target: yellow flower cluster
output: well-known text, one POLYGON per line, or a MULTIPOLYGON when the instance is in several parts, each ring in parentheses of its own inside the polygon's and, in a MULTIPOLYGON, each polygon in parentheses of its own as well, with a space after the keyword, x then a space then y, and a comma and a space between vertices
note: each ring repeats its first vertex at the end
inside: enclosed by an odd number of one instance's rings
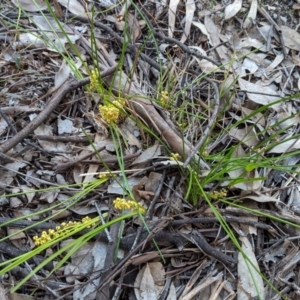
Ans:
POLYGON ((99 111, 103 119, 109 124, 116 124, 119 120, 121 112, 120 110, 125 106, 125 99, 118 98, 118 99, 113 101, 110 103, 106 105, 99 105, 99 111))
POLYGON ((181 159, 181 158, 180 154, 176 153, 171 153, 170 158, 170 160, 175 161, 177 161, 181 159))
MULTIPOLYGON (((56 228, 54 229, 49 229, 47 233, 47 231, 43 231, 41 235, 42 236, 34 236, 33 239, 36 246, 39 246, 44 244, 50 241, 66 235, 74 229, 74 227, 87 223, 91 221, 91 218, 87 216, 83 218, 81 222, 80 221, 76 221, 74 222, 70 221, 67 223, 65 222, 61 223, 61 226, 56 226, 56 228)), ((90 228, 91 226, 95 226, 95 222, 91 225, 87 225, 86 228, 90 228)))
POLYGON ((202 156, 208 156, 208 154, 209 154, 207 150, 205 150, 202 152, 202 156))
POLYGON ((132 210, 136 212, 140 212, 141 214, 145 214, 146 212, 146 210, 141 204, 131 200, 126 200, 123 198, 119 198, 118 196, 113 202, 114 208, 118 210, 132 210))
POLYGON ((220 198, 223 198, 227 196, 227 192, 226 189, 222 189, 219 191, 213 191, 210 195, 212 199, 216 200, 220 198))
POLYGON ((98 69, 95 69, 91 71, 90 80, 90 87, 91 91, 95 91, 99 85, 99 73, 98 69))
POLYGON ((101 173, 103 174, 99 174, 98 177, 100 179, 105 179, 111 177, 110 174, 109 174, 101 173))
POLYGON ((162 91, 160 95, 159 101, 160 101, 163 107, 167 106, 170 102, 169 94, 168 91, 162 91))

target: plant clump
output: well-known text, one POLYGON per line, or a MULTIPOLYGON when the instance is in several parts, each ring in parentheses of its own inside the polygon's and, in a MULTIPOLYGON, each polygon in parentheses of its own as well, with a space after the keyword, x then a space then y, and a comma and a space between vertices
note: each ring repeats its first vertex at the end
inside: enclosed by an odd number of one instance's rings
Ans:
POLYGON ((126 100, 124 98, 116 97, 116 98, 112 95, 108 95, 108 94, 104 87, 102 86, 98 69, 93 69, 95 70, 91 70, 90 79, 90 89, 91 91, 95 91, 102 96, 104 103, 104 105, 99 105, 98 109, 100 114, 102 118, 108 125, 117 124, 121 119, 122 114, 122 110, 126 104, 126 100), (115 100, 110 100, 113 98, 115 100))
POLYGON ((222 189, 219 191, 214 191, 211 193, 210 194, 211 198, 215 200, 222 198, 225 198, 227 195, 227 193, 226 189, 222 189))
POLYGON ((86 223, 87 225, 86 228, 91 228, 89 227, 95 226, 95 223, 91 224, 88 224, 91 220, 92 219, 88 216, 87 216, 82 219, 82 221, 70 221, 66 223, 66 222, 61 223, 61 226, 56 226, 56 228, 54 229, 50 229, 47 231, 43 231, 41 235, 39 236, 34 236, 33 239, 36 246, 40 246, 45 244, 55 239, 57 239, 63 236, 66 236, 78 226, 79 226, 86 223))
POLYGON ((110 125, 113 124, 117 124, 119 121, 122 113, 121 109, 124 108, 125 104, 125 99, 119 98, 115 100, 104 105, 99 105, 99 111, 104 121, 110 125))
POLYGON ((114 208, 118 210, 131 210, 135 212, 140 212, 138 213, 145 214, 146 212, 146 210, 141 204, 131 200, 127 200, 123 198, 119 198, 118 196, 113 202, 114 208))

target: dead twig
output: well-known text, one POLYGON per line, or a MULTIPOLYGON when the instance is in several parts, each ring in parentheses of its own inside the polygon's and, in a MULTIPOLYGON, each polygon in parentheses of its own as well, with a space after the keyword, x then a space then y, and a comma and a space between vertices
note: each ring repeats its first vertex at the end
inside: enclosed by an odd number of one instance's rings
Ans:
POLYGON ((216 247, 212 247, 206 240, 198 230, 197 235, 196 235, 179 233, 181 236, 188 240, 199 248, 202 252, 210 257, 212 257, 224 264, 232 267, 236 265, 237 263, 236 259, 233 258, 225 254, 218 250, 217 249, 216 247))
POLYGON ((148 24, 146 24, 150 27, 152 35, 161 39, 166 42, 179 46, 185 53, 196 56, 197 58, 204 59, 212 63, 217 67, 222 68, 222 64, 217 62, 214 60, 208 57, 201 54, 197 51, 193 49, 190 48, 183 43, 179 41, 176 39, 168 37, 161 33, 156 31, 148 17, 144 14, 143 15, 148 24))
MULTIPOLYGON (((26 139, 24 139, 24 143, 31 147, 32 147, 43 153, 47 153, 46 154, 50 153, 54 154, 61 153, 61 152, 48 150, 44 149, 40 147, 34 143, 31 142, 26 139)), ((13 133, 13 134, 17 134, 17 131, 15 127, 11 122, 8 117, 5 113, 5 111, 4 113, 0 107, 0 114, 2 117, 6 122, 9 127, 13 133)), ((13 156, 13 157, 17 157, 15 153, 13 156)), ((65 153, 65 151, 62 152, 63 153, 65 153)), ((19 153, 16 154, 19 155, 19 153)))
MULTIPOLYGON (((119 230, 121 225, 119 221, 118 223, 113 224, 110 228, 110 230, 109 235, 110 235, 112 239, 111 243, 108 243, 107 248, 107 253, 105 259, 104 269, 106 270, 101 275, 101 277, 105 277, 110 274, 111 274, 111 268, 114 264, 115 252, 116 246, 117 248, 119 230)), ((107 300, 112 299, 112 295, 110 295, 109 285, 105 285, 107 286, 103 286, 103 288, 98 290, 97 292, 96 299, 107 300)), ((101 283, 101 278, 100 281, 101 283)))
POLYGON ((299 216, 291 214, 285 213, 279 213, 272 210, 262 209, 258 209, 260 210, 256 212, 252 211, 248 211, 243 208, 242 209, 233 207, 231 207, 231 208, 225 211, 224 209, 220 210, 220 213, 227 214, 233 214, 239 216, 239 217, 244 216, 262 216, 270 218, 275 218, 284 220, 295 224, 300 225, 300 221, 299 216))
MULTIPOLYGON (((284 55, 284 58, 287 59, 287 53, 284 45, 284 41, 281 28, 280 27, 272 18, 264 8, 258 6, 258 11, 262 16, 266 18, 269 23, 275 28, 279 36, 280 41, 283 55, 284 55)), ((279 14, 278 16, 280 16, 279 14)))
MULTIPOLYGON (((90 157, 96 153, 93 150, 92 152, 81 156, 74 160, 72 160, 68 162, 61 164, 60 164, 56 166, 56 170, 57 172, 61 172, 65 170, 70 168, 76 164, 80 163, 81 161, 86 159, 90 157)), ((105 149, 104 145, 96 150, 96 152, 100 152, 105 149)))
POLYGON ((12 163, 14 162, 14 158, 13 160, 12 158, 8 156, 3 153, 0 152, 0 162, 5 163, 12 163))
MULTIPOLYGON (((126 269, 132 262, 131 260, 132 256, 136 254, 140 249, 144 247, 146 243, 159 233, 159 230, 163 230, 163 228, 167 225, 169 221, 168 220, 164 220, 150 233, 147 231, 143 237, 144 238, 146 238, 146 240, 144 239, 121 260, 120 260, 110 272, 107 276, 101 280, 101 284, 99 288, 99 292, 103 289, 109 284, 113 281, 113 279, 121 273, 123 269, 126 269)), ((130 249, 132 244, 135 239, 135 236, 132 236, 132 240, 125 247, 126 241, 124 241, 124 237, 121 241, 120 247, 130 249)))
MULTIPOLYGON (((20 250, 20 249, 5 241, 2 241, 0 244, 0 252, 3 253, 12 258, 15 258, 19 256, 25 255, 28 252, 26 251, 20 250)), ((36 255, 27 260, 28 263, 33 264, 37 264, 37 265, 43 262, 46 259, 42 256, 40 255, 36 255)), ((45 269, 50 271, 54 269, 53 268, 54 266, 52 261, 43 267, 45 268, 45 269)))
MULTIPOLYGON (((101 160, 88 160, 79 158, 75 160, 59 165, 57 165, 56 170, 57 172, 61 172, 73 166, 78 163, 93 164, 103 165, 104 164, 111 164, 118 163, 118 158, 116 157, 112 157, 114 158, 105 158, 101 160)), ((140 152, 136 152, 136 153, 123 156, 122 158, 124 162, 130 160, 131 160, 137 157, 142 153, 140 152)), ((96 154, 93 151, 93 153, 86 155, 89 156, 96 154)))
MULTIPOLYGON (((250 219, 231 216, 222 216, 225 221, 231 223, 238 223, 245 224, 259 228, 264 230, 268 230, 270 232, 274 232, 275 230, 272 226, 261 222, 257 222, 250 219)), ((187 224, 197 224, 197 223, 201 224, 214 223, 219 221, 216 217, 198 217, 196 218, 192 218, 180 220, 175 220, 170 222, 169 226, 179 226, 187 224)))
MULTIPOLYGON (((97 27, 105 31, 109 34, 117 41, 122 44, 125 43, 125 39, 123 38, 119 35, 112 29, 108 26, 100 22, 93 22, 93 26, 97 27)), ((153 67, 158 70, 161 70, 162 68, 160 65, 146 55, 142 53, 139 53, 139 54, 143 60, 153 67)), ((127 51, 135 57, 136 55, 136 49, 135 47, 131 45, 126 43, 127 49, 127 51)), ((88 18, 76 16, 74 19, 87 23, 91 22, 90 21, 88 18)))
POLYGON ((214 90, 214 100, 215 100, 213 112, 203 133, 203 134, 196 145, 193 149, 189 154, 189 155, 185 161, 183 167, 186 168, 190 162, 193 157, 203 145, 209 134, 211 130, 213 125, 215 122, 217 118, 220 104, 219 91, 217 86, 215 82, 205 77, 204 80, 211 84, 214 90))
MULTIPOLYGON (((100 218, 102 225, 105 225, 105 221, 102 215, 101 209, 97 201, 95 201, 94 204, 96 208, 98 214, 100 218)), ((107 237, 107 239, 109 244, 113 243, 113 240, 107 228, 105 228, 104 231, 107 237)))
MULTIPOLYGON (((198 230, 196 234, 184 234, 177 232, 172 232, 163 228, 169 226, 170 219, 166 219, 161 221, 158 225, 154 226, 154 230, 150 233, 144 229, 140 239, 142 240, 144 245, 154 239, 157 245, 170 246, 176 246, 179 251, 183 251, 185 243, 187 245, 187 241, 201 248, 201 251, 209 256, 214 258, 226 265, 233 266, 237 263, 236 259, 230 256, 223 253, 216 248, 210 245, 198 230)), ((132 245, 135 243, 136 235, 137 234, 134 234, 123 237, 120 242, 120 248, 126 250, 130 250, 130 253, 135 252, 136 248, 132 249, 132 245)), ((104 242, 108 242, 106 236, 102 234, 99 239, 104 242)))
POLYGON ((166 175, 166 170, 162 170, 162 175, 160 179, 159 185, 152 200, 148 208, 147 213, 145 217, 146 221, 147 220, 151 219, 154 212, 154 208, 159 197, 161 193, 162 187, 163 187, 166 175))
POLYGON ((88 138, 84 136, 52 136, 40 135, 36 135, 32 137, 35 139, 56 142, 60 142, 69 143, 67 142, 76 143, 89 143, 89 139, 92 139, 91 135, 89 138, 88 138))
POLYGON ((39 223, 35 221, 23 220, 14 220, 13 218, 5 217, 0 217, 0 227, 6 226, 11 227, 21 227, 21 228, 30 226, 30 228, 34 228, 36 230, 46 230, 55 228, 57 225, 58 224, 52 221, 47 222, 39 223))
MULTIPOLYGON (((25 127, 9 140, 0 146, 0 153, 5 153, 21 142, 38 127, 48 118, 51 113, 58 105, 67 93, 73 90, 83 86, 90 82, 90 78, 84 78, 86 79, 78 80, 72 79, 67 81, 54 95, 50 101, 49 101, 44 110, 40 112, 38 116, 34 119, 25 127)), ((111 75, 115 70, 116 66, 107 69, 99 74, 103 77, 111 75)), ((0 162, 3 160, 1 158, 0 162)))

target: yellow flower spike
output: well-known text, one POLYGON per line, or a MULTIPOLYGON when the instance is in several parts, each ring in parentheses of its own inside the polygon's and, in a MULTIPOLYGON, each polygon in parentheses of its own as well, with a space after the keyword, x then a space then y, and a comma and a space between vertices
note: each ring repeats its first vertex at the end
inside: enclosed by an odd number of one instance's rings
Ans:
POLYGON ((99 111, 101 115, 104 120, 105 121, 109 124, 116 124, 119 118, 119 108, 116 107, 112 105, 108 105, 106 106, 100 105, 99 107, 99 111))
POLYGON ((109 124, 115 124, 119 121, 121 113, 120 109, 121 109, 125 106, 126 100, 122 98, 117 98, 117 99, 105 105, 99 105, 99 107, 98 108, 101 115, 105 122, 106 122, 109 124))
POLYGON ((180 160, 178 159, 182 159, 181 158, 180 154, 176 153, 171 153, 170 158, 170 160, 175 161, 180 160))
POLYGON ((110 177, 109 174, 99 174, 98 178, 101 179, 105 179, 110 177))
POLYGON ((49 235, 53 235, 55 232, 55 230, 53 229, 49 229, 48 232, 49 235))
MULTIPOLYGON (((53 240, 63 237, 67 236, 77 227, 75 226, 79 226, 92 220, 89 216, 87 216, 82 219, 82 221, 70 221, 66 223, 66 222, 61 223, 61 226, 56 226, 55 229, 49 229, 48 232, 44 231, 42 232, 40 237, 38 236, 34 236, 33 239, 36 246, 40 246, 53 240)), ((93 226, 96 226, 96 222, 92 224, 87 224, 86 227, 89 228, 93 226)))
POLYGON ((138 209, 141 214, 145 214, 146 213, 146 209, 143 207, 141 205, 138 209))
POLYGON ((88 216, 87 216, 82 219, 82 223, 86 223, 92 219, 88 216))
POLYGON ((220 199, 218 198, 223 198, 227 196, 227 191, 226 189, 222 189, 219 191, 214 191, 211 193, 210 194, 211 198, 215 200, 220 199))
POLYGON ((146 209, 140 204, 134 201, 130 200, 126 201, 125 199, 117 198, 113 201, 113 205, 115 209, 120 210, 131 210, 142 213, 143 215, 146 211, 146 209))
POLYGON ((114 106, 116 106, 121 109, 125 106, 126 100, 123 98, 118 98, 112 102, 114 106))
POLYGON ((168 91, 164 91, 166 90, 162 91, 160 95, 159 100, 164 107, 168 105, 169 103, 170 105, 170 100, 168 91))
POLYGON ((90 88, 92 91, 97 90, 97 86, 99 85, 98 78, 99 80, 99 73, 98 69, 95 69, 91 71, 90 80, 90 88))
POLYGON ((207 156, 209 154, 207 150, 205 150, 202 152, 202 156, 207 156))

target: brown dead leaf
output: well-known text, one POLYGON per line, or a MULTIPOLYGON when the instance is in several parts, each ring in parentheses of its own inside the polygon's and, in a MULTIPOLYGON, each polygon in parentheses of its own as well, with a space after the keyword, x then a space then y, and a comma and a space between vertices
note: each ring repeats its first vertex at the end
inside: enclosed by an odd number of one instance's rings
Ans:
POLYGON ((249 147, 253 147, 257 145, 260 142, 254 129, 254 127, 238 128, 234 127, 236 128, 231 128, 229 132, 231 136, 242 142, 244 144, 248 146, 249 147))
POLYGON ((283 141, 282 141, 270 150, 269 149, 268 153, 286 153, 294 151, 300 149, 300 139, 296 138, 292 138, 294 139, 286 139, 283 141))
POLYGON ((32 12, 36 12, 45 10, 47 7, 47 6, 43 0, 12 0, 12 3, 17 7, 19 7, 26 11, 32 12))
POLYGON ((134 14, 128 13, 127 14, 127 19, 125 20, 122 14, 115 17, 113 16, 109 16, 108 15, 107 20, 115 22, 115 24, 118 30, 121 31, 127 30, 127 31, 132 37, 134 41, 140 38, 141 34, 141 30, 140 25, 134 14), (128 22, 125 21, 127 20, 128 22))
POLYGON ((161 155, 161 146, 160 148, 159 144, 154 144, 156 145, 150 147, 147 149, 137 158, 131 163, 131 166, 135 166, 137 168, 141 168, 146 167, 149 162, 154 158, 160 155, 161 155))
POLYGON ((21 230, 23 229, 19 228, 14 228, 16 227, 12 228, 8 227, 7 231, 8 235, 13 235, 10 238, 11 242, 13 240, 17 240, 21 239, 26 238, 26 235, 21 230), (20 232, 16 234, 15 234, 16 232, 20 232))
MULTIPOLYGON (((39 31, 47 33, 47 41, 45 41, 49 50, 54 51, 61 52, 65 52, 65 44, 69 42, 69 41, 73 42, 77 41, 80 37, 79 35, 74 33, 73 29, 69 26, 65 24, 58 24, 56 20, 48 15, 47 17, 40 15, 32 15, 32 21, 39 31), (64 32, 62 32, 60 26, 64 27, 63 28, 64 32)), ((39 40, 37 35, 35 34, 35 40, 39 40)))
MULTIPOLYGON (((263 86, 262 84, 258 82, 254 83, 247 81, 239 77, 238 81, 241 89, 247 91, 247 95, 250 100, 256 103, 263 105, 267 105, 275 102, 276 101, 280 100, 281 98, 276 91, 275 91, 271 88, 267 86, 263 86), (265 94, 269 94, 271 96, 269 96, 265 94), (250 93, 253 92, 255 93, 250 93)), ((281 108, 281 104, 280 103, 276 103, 269 107, 272 109, 276 111, 277 111, 281 108)))
POLYGON ((241 195, 241 199, 249 199, 254 200, 254 201, 263 203, 268 202, 278 202, 279 200, 275 198, 262 193, 258 191, 251 191, 250 193, 247 191, 242 191, 241 195))
MULTIPOLYGON (((1 283, 0 286, 0 299, 3 300, 9 300, 6 296, 5 289, 1 283)), ((18 299, 13 299, 10 297, 11 300, 16 300, 18 299)), ((11 297, 13 294, 10 294, 11 297)), ((33 299, 32 297, 31 299, 33 299)))
POLYGON ((243 24, 243 28, 246 29, 247 29, 253 26, 253 25, 256 20, 257 11, 257 7, 258 5, 257 0, 252 0, 251 2, 251 6, 247 16, 243 24))
MULTIPOLYGON (((236 223, 232 223, 230 224, 234 224, 235 230, 240 236, 257 235, 257 228, 254 226, 248 224, 236 223)), ((253 210, 258 210, 259 208, 257 202, 249 200, 244 200, 243 202, 243 206, 253 210)), ((246 219, 254 224, 258 222, 258 217, 256 216, 245 216, 245 220, 246 219)))
POLYGON ((177 7, 179 3, 179 0, 170 0, 169 8, 168 13, 168 32, 168 36, 172 38, 173 36, 174 31, 175 27, 176 15, 177 7))
POLYGON ((165 274, 163 265, 159 262, 150 263, 145 265, 140 271, 137 276, 135 282, 135 292, 137 299, 158 299, 158 295, 162 292, 163 288, 164 278, 165 280, 165 274))
POLYGON ((233 3, 228 5, 225 9, 225 20, 229 19, 235 16, 240 10, 242 6, 242 0, 234 0, 234 2, 233 3))
MULTIPOLYGON (((49 151, 65 152, 66 150, 66 146, 64 143, 60 142, 47 141, 43 140, 38 140, 40 145, 45 149, 49 151)), ((50 126, 43 124, 41 124, 34 132, 36 135, 53 136, 53 128, 50 126)))
POLYGON ((145 175, 140 181, 140 182, 132 187, 132 193, 134 197, 134 199, 138 202, 142 200, 143 199, 149 201, 154 195, 155 194, 151 191, 146 191, 145 192, 144 187, 148 179, 145 175))
POLYGON ((136 195, 138 195, 138 197, 134 199, 137 201, 141 201, 143 199, 147 201, 149 201, 153 198, 155 194, 153 192, 149 191, 136 190, 135 196, 136 195))
MULTIPOLYGON (((70 11, 70 12, 76 16, 87 16, 85 7, 79 2, 81 1, 75 0, 57 0, 60 4, 70 11)), ((88 16, 91 17, 91 15, 88 16)))
POLYGON ((210 35, 211 39, 210 42, 211 42, 213 47, 216 47, 216 50, 220 58, 223 63, 227 63, 230 59, 228 55, 227 54, 227 50, 225 46, 220 46, 221 43, 219 35, 219 30, 215 24, 214 23, 212 19, 207 16, 205 16, 205 21, 204 23, 207 31, 210 35))
POLYGON ((140 25, 134 14, 128 13, 128 22, 129 28, 128 28, 132 35, 134 41, 139 39, 141 36, 141 32, 140 25))
POLYGON ((284 46, 294 50, 300 51, 300 35, 297 31, 286 26, 281 26, 283 41, 284 39, 284 46))
POLYGON ((146 191, 150 191, 155 192, 157 189, 160 183, 161 177, 162 179, 162 174, 155 172, 151 172, 149 175, 149 177, 145 184, 145 189, 146 191))
POLYGON ((239 237, 242 245, 243 255, 240 251, 238 258, 238 272, 239 276, 238 287, 238 299, 246 299, 254 297, 257 297, 258 294, 263 295, 265 291, 263 281, 261 276, 257 273, 256 269, 260 270, 252 245, 249 241, 247 237, 239 237), (251 261, 251 265, 246 262, 245 256, 251 261), (255 276, 255 286, 253 283, 253 276, 255 276))
POLYGON ((64 59, 60 66, 60 68, 58 72, 56 73, 55 78, 55 84, 53 88, 51 90, 52 93, 64 84, 69 77, 70 73, 71 73, 71 69, 70 68, 67 64, 66 60, 64 59))
POLYGON ((196 6, 194 0, 187 0, 186 3, 186 18, 185 27, 183 33, 183 34, 180 41, 183 43, 186 41, 190 33, 191 26, 194 15, 196 8, 196 6))
MULTIPOLYGON (((194 56, 192 62, 195 61, 196 61, 199 66, 204 73, 215 72, 222 72, 222 70, 219 70, 214 64, 209 61, 205 59, 199 59, 199 58, 194 56)), ((204 56, 207 56, 207 54, 202 48, 194 46, 190 46, 190 48, 197 50, 204 56)))

